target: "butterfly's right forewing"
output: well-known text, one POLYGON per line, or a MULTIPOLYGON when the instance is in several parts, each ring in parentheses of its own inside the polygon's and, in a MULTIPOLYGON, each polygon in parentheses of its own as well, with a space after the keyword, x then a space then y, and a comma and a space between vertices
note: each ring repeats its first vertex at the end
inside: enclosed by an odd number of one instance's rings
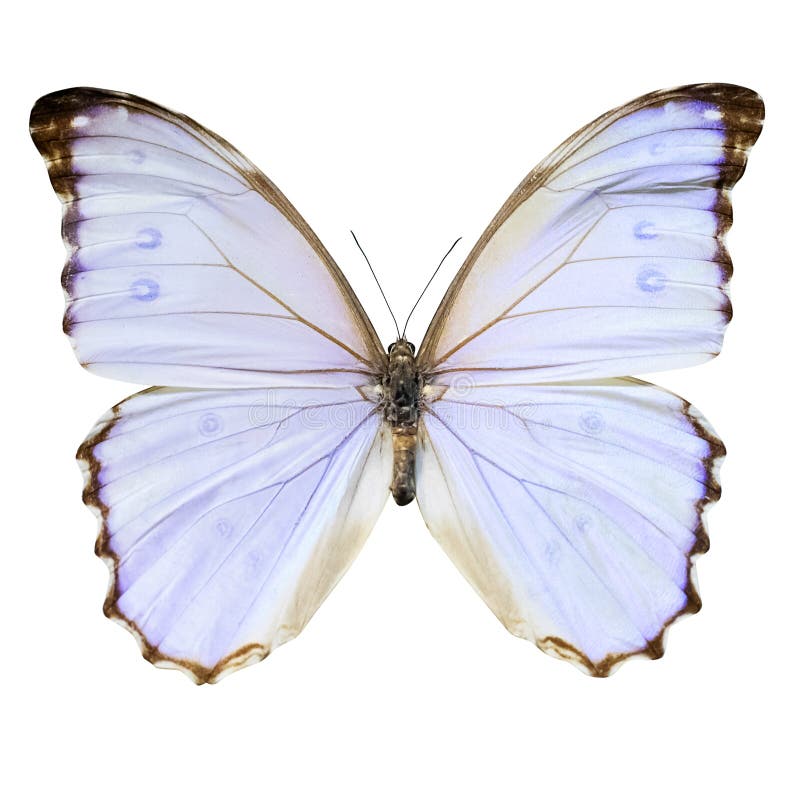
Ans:
POLYGON ((445 384, 466 375, 485 384, 600 378, 690 366, 718 354, 730 313, 727 285, 732 266, 723 238, 731 223, 730 190, 745 169, 747 154, 762 129, 763 103, 755 92, 733 85, 699 85, 651 93, 599 118, 574 135, 532 171, 509 198, 467 258, 436 313, 420 349, 419 360, 432 379, 445 384))

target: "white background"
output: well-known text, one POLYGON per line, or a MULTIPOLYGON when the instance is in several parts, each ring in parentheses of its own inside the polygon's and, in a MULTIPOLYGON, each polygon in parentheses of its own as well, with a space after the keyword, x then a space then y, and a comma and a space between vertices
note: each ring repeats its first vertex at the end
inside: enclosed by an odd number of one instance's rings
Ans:
POLYGON ((2 439, 5 471, 1 561, 3 757, 0 790, 7 797, 189 797, 366 798, 796 796, 798 528, 797 519, 797 112, 795 26, 772 4, 656 2, 568 4, 447 3, 172 3, 130 2, 17 3, 4 19, 3 190, 2 439), (768 108, 765 129, 734 197, 736 223, 728 239, 737 269, 732 288, 735 312, 722 356, 710 364, 653 378, 695 402, 711 420, 728 446, 723 499, 711 516, 712 551, 699 564, 704 610, 674 627, 664 660, 630 662, 608 680, 594 680, 507 634, 431 539, 416 508, 388 505, 362 555, 298 640, 215 686, 196 687, 180 673, 155 669, 140 658, 134 639, 101 615, 107 570, 92 554, 96 520, 80 501, 81 480, 72 455, 97 416, 136 388, 93 376, 79 368, 62 333, 60 209, 26 129, 29 108, 40 94, 75 84, 130 91, 189 114, 233 142, 271 176, 301 211, 340 264, 387 342, 394 336, 390 319, 347 230, 356 229, 398 314, 403 316, 449 244, 464 236, 409 328, 417 343, 450 277, 501 203, 531 167, 573 130, 608 109, 655 88, 700 81, 738 82, 762 92, 768 108))

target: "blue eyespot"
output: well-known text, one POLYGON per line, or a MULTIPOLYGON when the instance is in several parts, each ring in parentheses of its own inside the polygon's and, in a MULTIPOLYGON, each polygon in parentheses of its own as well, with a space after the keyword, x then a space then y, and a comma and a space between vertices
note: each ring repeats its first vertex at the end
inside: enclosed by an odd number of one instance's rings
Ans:
POLYGON ((222 432, 223 428, 223 421, 216 413, 206 413, 201 418, 198 425, 198 429, 202 436, 212 437, 222 432))
POLYGON ((593 435, 601 433, 605 427, 605 423, 602 415, 597 412, 591 411, 583 414, 580 418, 580 427, 587 433, 593 435))
POLYGON ((658 238, 658 234, 648 231, 656 226, 650 221, 641 221, 636 224, 634 228, 634 234, 636 238, 645 240, 658 238))
POLYGON ((160 286, 155 280, 148 278, 141 278, 134 281, 130 286, 131 296, 136 300, 148 302, 155 300, 160 294, 160 286))
POLYGON ((141 248, 146 249, 153 249, 158 247, 162 242, 162 233, 157 229, 149 227, 141 229, 137 233, 136 245, 141 248))
POLYGON ((662 272, 653 268, 645 268, 638 273, 636 280, 638 288, 644 292, 655 293, 663 291, 666 287, 667 276, 662 272))

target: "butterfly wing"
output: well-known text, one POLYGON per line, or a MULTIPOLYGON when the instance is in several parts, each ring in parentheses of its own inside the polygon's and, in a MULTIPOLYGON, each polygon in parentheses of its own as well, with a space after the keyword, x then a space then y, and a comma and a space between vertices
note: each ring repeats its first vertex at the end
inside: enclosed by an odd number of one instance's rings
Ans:
POLYGON ((374 405, 353 388, 297 388, 206 390, 155 388, 129 397, 102 419, 78 452, 86 478, 84 499, 102 518, 97 550, 109 566, 112 576, 104 611, 136 635, 146 658, 157 665, 183 669, 198 683, 215 682, 229 672, 264 658, 269 652, 298 634, 358 553, 388 496, 392 452, 374 405))
POLYGON ((708 549, 703 512, 719 497, 718 470, 725 450, 704 418, 684 401, 660 388, 629 378, 593 382, 449 390, 425 413, 418 467, 418 503, 433 535, 510 632, 537 643, 544 650, 568 659, 592 675, 605 676, 623 659, 633 654, 662 655, 665 628, 680 615, 698 611, 700 604, 692 576, 694 557, 708 549))
POLYGON ((302 385, 359 385, 383 363, 383 347, 342 273, 306 223, 276 187, 231 145, 190 119, 132 95, 93 89, 70 89, 42 97, 31 112, 31 134, 46 162, 52 183, 64 203, 63 234, 69 256, 62 276, 67 298, 64 326, 82 363, 94 372, 133 382, 199 387, 295 385, 302 374, 302 385))
POLYGON ((418 480, 418 502, 434 536, 508 629, 597 676, 606 675, 625 658, 638 654, 660 657, 667 625, 701 605, 692 578, 693 559, 708 548, 703 513, 719 496, 718 469, 725 449, 705 419, 686 402, 664 390, 619 375, 695 364, 717 353, 731 312, 726 287, 732 265, 722 238, 731 223, 730 190, 744 170, 747 152, 759 134, 764 106, 752 91, 727 85, 703 85, 653 93, 599 118, 569 139, 532 172, 508 200, 467 259, 438 310, 419 351, 427 386, 418 480))
POLYGON ((187 387, 153 389, 127 399, 101 420, 78 452, 87 480, 84 499, 102 518, 97 551, 107 562, 113 576, 104 610, 138 636, 145 657, 157 664, 182 668, 198 682, 211 681, 264 655, 300 631, 357 553, 388 494, 390 448, 382 442, 381 421, 370 388, 386 359, 380 342, 343 275, 307 225, 274 185, 228 143, 188 118, 131 95, 92 89, 73 89, 45 96, 33 108, 30 130, 64 206, 63 232, 69 255, 62 279, 68 299, 64 326, 82 363, 94 372, 130 381, 187 387))
POLYGON ((717 354, 731 311, 726 289, 732 266, 723 239, 731 221, 730 189, 743 173, 748 151, 760 132, 764 109, 760 98, 750 90, 728 85, 699 85, 652 93, 604 115, 572 136, 530 173, 509 198, 467 258, 436 313, 423 341, 419 360, 432 379, 449 384, 461 372, 478 381, 508 383, 609 377, 693 365, 717 354))

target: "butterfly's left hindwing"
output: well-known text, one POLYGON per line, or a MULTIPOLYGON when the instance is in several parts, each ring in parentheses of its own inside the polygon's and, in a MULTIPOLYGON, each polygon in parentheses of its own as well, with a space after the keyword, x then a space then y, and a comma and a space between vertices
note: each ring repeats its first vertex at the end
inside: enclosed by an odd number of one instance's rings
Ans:
POLYGON ((388 496, 391 451, 373 404, 364 400, 356 389, 287 389, 219 391, 205 390, 152 389, 128 398, 103 418, 78 452, 86 475, 85 501, 99 512, 102 528, 96 547, 113 574, 104 611, 136 635, 146 658, 157 665, 184 669, 197 683, 217 681, 224 674, 258 660, 299 633, 358 553, 388 496))

